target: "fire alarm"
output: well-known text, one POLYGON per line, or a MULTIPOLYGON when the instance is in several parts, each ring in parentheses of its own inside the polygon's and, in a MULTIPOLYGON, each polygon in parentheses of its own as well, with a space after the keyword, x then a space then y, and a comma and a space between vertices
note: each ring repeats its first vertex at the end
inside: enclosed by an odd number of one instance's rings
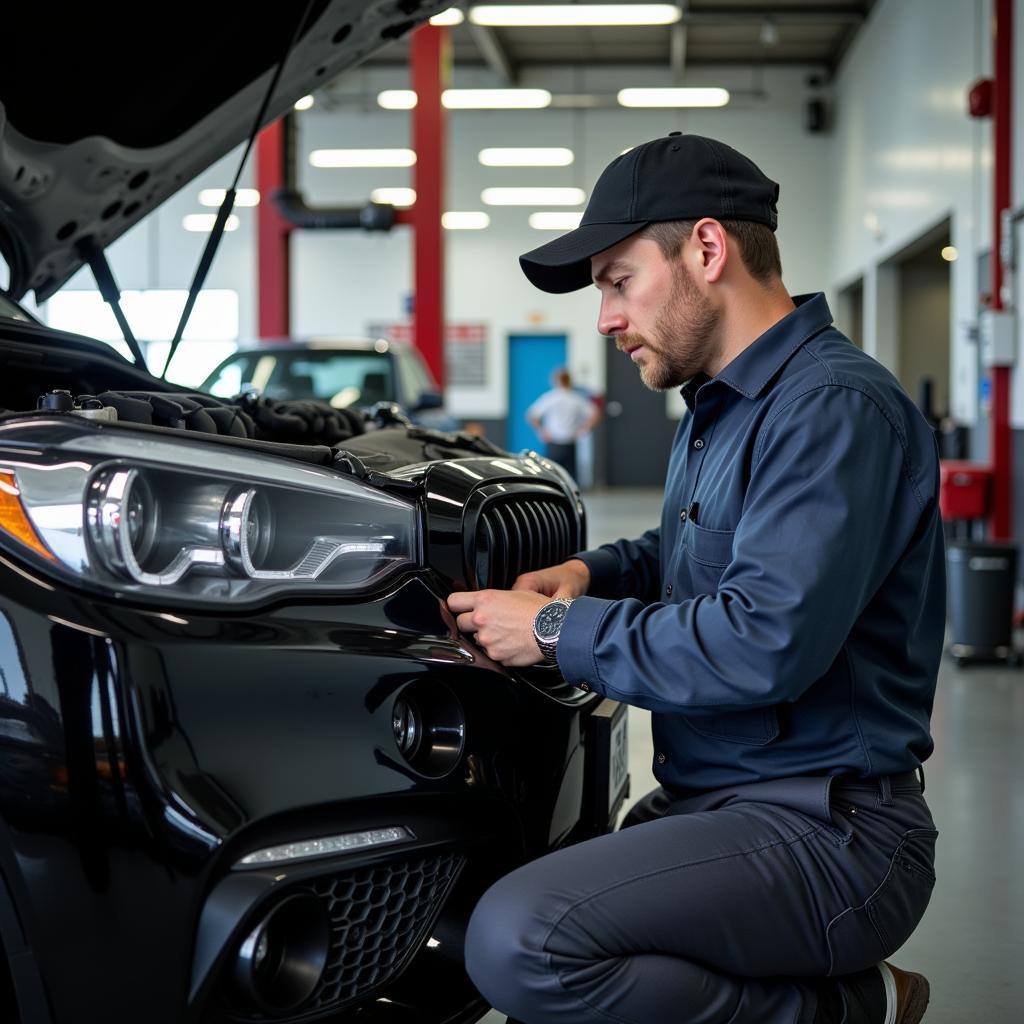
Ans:
POLYGON ((968 113, 975 118, 983 118, 991 116, 993 111, 993 80, 989 78, 984 78, 976 81, 970 88, 967 95, 968 101, 968 113))

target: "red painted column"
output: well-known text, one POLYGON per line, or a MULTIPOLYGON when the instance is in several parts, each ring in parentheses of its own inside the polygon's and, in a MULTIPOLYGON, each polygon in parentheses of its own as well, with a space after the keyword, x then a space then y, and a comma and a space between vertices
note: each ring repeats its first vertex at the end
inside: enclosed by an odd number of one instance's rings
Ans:
POLYGON ((260 194, 260 202, 257 208, 257 288, 258 310, 257 333, 259 338, 282 338, 290 336, 290 268, 289 237, 292 227, 279 213, 271 198, 275 190, 284 186, 284 139, 285 123, 283 118, 266 127, 260 134, 256 143, 256 186, 260 194))
MULTIPOLYGON (((1013 0, 995 0, 993 24, 994 42, 994 97, 993 120, 994 152, 994 182, 991 309, 998 310, 1004 309, 1002 294, 1004 271, 1001 255, 1002 229, 1002 211, 1012 208, 1012 80, 1013 0)), ((1010 366, 992 367, 991 390, 992 403, 990 444, 993 481, 991 533, 994 540, 1008 540, 1012 533, 1012 435, 1010 423, 1010 366)))
POLYGON ((414 224, 414 293, 413 332, 414 340, 439 384, 444 385, 444 300, 445 278, 444 241, 441 217, 443 212, 446 179, 447 113, 441 102, 441 95, 450 74, 447 28, 425 24, 415 31, 411 40, 411 68, 412 86, 418 97, 413 113, 413 148, 417 156, 414 172, 416 199, 411 218, 414 224))

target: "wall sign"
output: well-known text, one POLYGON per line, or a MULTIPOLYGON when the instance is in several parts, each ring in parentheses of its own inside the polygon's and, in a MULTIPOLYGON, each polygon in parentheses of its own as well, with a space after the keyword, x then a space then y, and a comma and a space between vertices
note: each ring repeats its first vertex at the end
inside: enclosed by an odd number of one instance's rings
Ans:
MULTIPOLYGON (((446 384, 450 386, 480 387, 487 385, 486 348, 489 330, 486 323, 448 323, 445 333, 446 384)), ((412 323, 400 322, 396 323, 371 323, 368 328, 368 336, 383 338, 390 341, 400 341, 410 345, 414 345, 414 332, 412 323)))

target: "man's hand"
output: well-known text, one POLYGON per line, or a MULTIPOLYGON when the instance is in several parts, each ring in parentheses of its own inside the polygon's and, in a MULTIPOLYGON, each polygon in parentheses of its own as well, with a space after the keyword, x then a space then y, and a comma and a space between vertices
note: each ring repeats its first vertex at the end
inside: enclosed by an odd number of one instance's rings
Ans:
POLYGON ((533 622, 537 612, 549 600, 540 594, 524 590, 514 591, 483 590, 474 592, 455 592, 448 597, 448 607, 457 617, 457 625, 460 631, 467 634, 476 634, 476 641, 493 660, 512 667, 523 667, 539 663, 543 659, 533 634, 533 622))
POLYGON ((572 599, 586 594, 590 583, 590 570, 584 562, 578 559, 571 559, 557 565, 520 575, 513 584, 512 591, 531 591, 552 599, 557 597, 572 599))

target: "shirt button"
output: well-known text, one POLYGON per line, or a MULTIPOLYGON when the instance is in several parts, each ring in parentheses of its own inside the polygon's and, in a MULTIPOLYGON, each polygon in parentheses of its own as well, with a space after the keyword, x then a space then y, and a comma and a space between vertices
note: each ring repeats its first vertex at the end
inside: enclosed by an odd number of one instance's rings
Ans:
POLYGON ((666 586, 666 596, 671 596, 673 591, 673 586, 674 585, 670 584, 666 586))
POLYGON ((704 439, 698 438, 693 443, 693 447, 698 450, 702 449, 705 445, 704 439))
POLYGON ((679 517, 681 522, 686 522, 688 514, 685 508, 680 511, 679 517))
POLYGON ((668 759, 664 753, 658 753, 656 758, 658 765, 664 765, 668 759))

